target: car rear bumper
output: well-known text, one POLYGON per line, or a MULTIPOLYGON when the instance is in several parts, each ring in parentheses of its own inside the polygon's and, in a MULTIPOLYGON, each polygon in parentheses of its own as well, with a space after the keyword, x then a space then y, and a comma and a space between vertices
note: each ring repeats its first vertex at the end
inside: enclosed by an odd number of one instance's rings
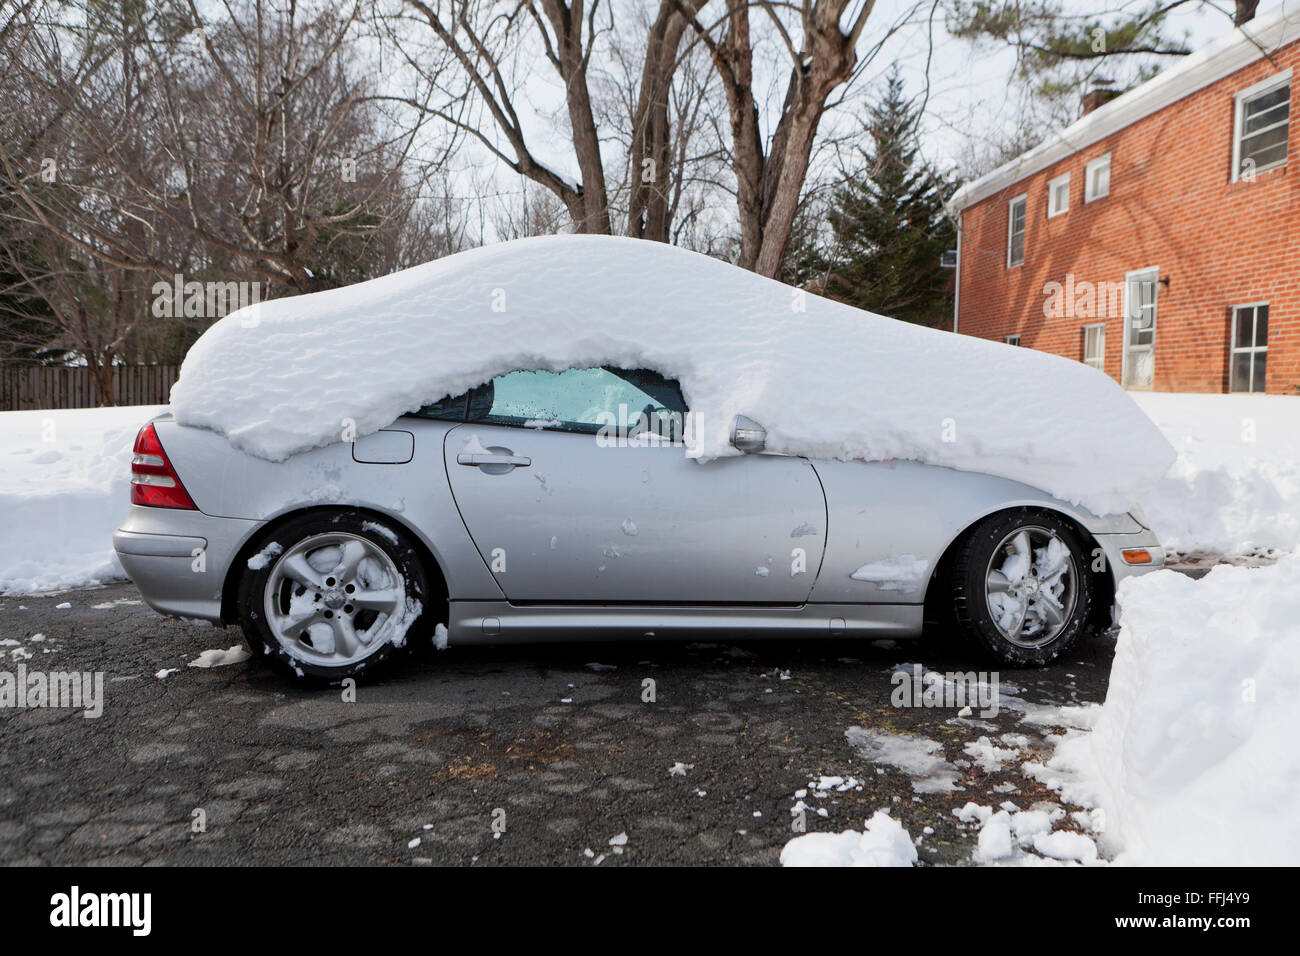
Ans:
POLYGON ((196 511, 132 506, 127 518, 113 536, 115 550, 125 571, 150 606, 162 613, 221 622, 222 590, 231 562, 241 546, 262 523, 254 520, 212 517, 196 511))

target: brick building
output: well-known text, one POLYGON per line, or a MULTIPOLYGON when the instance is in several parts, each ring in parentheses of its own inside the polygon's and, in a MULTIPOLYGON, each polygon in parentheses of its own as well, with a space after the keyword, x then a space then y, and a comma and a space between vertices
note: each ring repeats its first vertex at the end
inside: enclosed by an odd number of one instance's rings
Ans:
POLYGON ((1167 391, 1300 393, 1300 133, 1292 121, 1300 60, 1300 0, 1285 0, 1283 5, 1193 54, 1141 86, 1094 107, 1082 119, 1011 162, 960 189, 951 203, 960 217, 955 327, 958 332, 1057 353, 1095 366, 1130 388, 1167 391))

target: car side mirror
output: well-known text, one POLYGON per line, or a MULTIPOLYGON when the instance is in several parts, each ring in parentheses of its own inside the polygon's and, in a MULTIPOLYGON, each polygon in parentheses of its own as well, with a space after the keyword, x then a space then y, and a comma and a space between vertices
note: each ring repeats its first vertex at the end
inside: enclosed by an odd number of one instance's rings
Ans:
POLYGON ((731 438, 732 445, 739 450, 747 454, 760 452, 765 449, 766 431, 760 424, 745 416, 739 414, 734 420, 731 438))

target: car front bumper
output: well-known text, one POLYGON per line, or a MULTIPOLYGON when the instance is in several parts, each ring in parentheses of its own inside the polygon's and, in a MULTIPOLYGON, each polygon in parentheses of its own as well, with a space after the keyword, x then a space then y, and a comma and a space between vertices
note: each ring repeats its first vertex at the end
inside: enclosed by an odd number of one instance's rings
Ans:
POLYGON ((1165 551, 1152 530, 1143 527, 1140 531, 1129 533, 1098 533, 1093 535, 1103 551, 1106 563, 1111 571, 1116 588, 1123 579, 1163 568, 1165 563, 1165 551), (1130 552, 1145 552, 1149 560, 1140 563, 1130 552))
POLYGON ((115 550, 126 573, 149 605, 161 613, 220 622, 223 585, 232 561, 242 545, 262 525, 260 521, 209 516, 197 511, 138 506, 133 505, 126 519, 113 536, 115 550))

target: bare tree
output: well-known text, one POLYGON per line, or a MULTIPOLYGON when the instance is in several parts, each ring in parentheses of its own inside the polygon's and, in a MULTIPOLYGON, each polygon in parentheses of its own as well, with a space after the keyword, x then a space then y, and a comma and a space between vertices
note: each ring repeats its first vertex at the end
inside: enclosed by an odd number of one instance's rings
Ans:
POLYGON ((184 348, 216 314, 159 324, 149 312, 152 284, 177 273, 257 282, 265 296, 301 292, 363 279, 463 243, 463 239, 425 230, 452 223, 445 205, 425 190, 440 163, 426 163, 422 174, 406 161, 420 124, 399 127, 386 120, 360 59, 361 3, 336 11, 329 4, 238 0, 105 4, 94 0, 28 0, 0 30, 0 272, 6 279, 12 321, 0 330, 28 340, 44 328, 48 346, 60 345, 97 370, 103 402, 111 401, 111 365, 133 350, 184 348))
POLYGON ((565 206, 579 232, 612 232, 618 194, 610 189, 602 147, 606 143, 592 91, 594 52, 639 48, 639 69, 631 71, 636 93, 629 99, 630 127, 620 167, 626 171, 626 234, 668 242, 675 236, 673 217, 691 178, 681 167, 699 158, 687 134, 708 129, 699 112, 675 112, 684 89, 676 82, 695 45, 706 48, 726 103, 731 189, 735 191, 739 221, 739 264, 769 276, 780 271, 823 114, 862 64, 857 52, 875 0, 725 0, 661 0, 635 40, 627 39, 637 18, 606 0, 521 0, 509 5, 488 0, 404 0, 406 15, 391 19, 390 37, 410 65, 430 76, 432 112, 475 140, 513 171, 552 192, 565 206), (521 118, 520 100, 537 57, 551 66, 563 89, 570 154, 580 179, 574 181, 543 159, 521 118), (764 135, 763 114, 769 105, 755 87, 755 46, 759 41, 783 48, 790 64, 783 101, 771 110, 777 117, 771 136, 764 135), (437 40, 436 46, 413 45, 408 28, 413 21, 426 26, 437 40), (751 11, 763 19, 764 31, 751 32, 751 11))

